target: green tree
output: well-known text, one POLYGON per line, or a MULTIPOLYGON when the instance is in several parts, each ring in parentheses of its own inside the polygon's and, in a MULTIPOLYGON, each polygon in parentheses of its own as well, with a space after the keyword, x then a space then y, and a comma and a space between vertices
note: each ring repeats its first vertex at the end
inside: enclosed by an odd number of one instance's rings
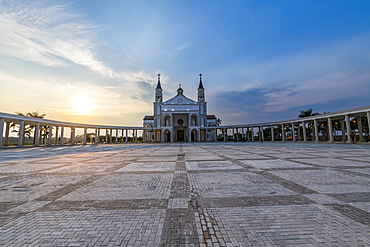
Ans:
POLYGON ((223 121, 219 118, 218 117, 216 123, 217 121, 217 126, 220 126, 222 122, 223 121))
POLYGON ((301 118, 312 116, 319 115, 321 114, 317 112, 313 112, 313 110, 314 109, 310 108, 306 110, 302 110, 298 112, 300 113, 298 117, 301 118))
MULTIPOLYGON (((47 114, 41 114, 37 111, 33 111, 35 112, 29 112, 26 114, 25 114, 21 112, 16 112, 17 115, 44 119, 46 115, 47 114)), ((32 137, 32 133, 33 129, 35 129, 36 126, 31 124, 29 124, 25 126, 25 133, 24 131, 26 137, 30 138, 32 137)), ((11 131, 18 134, 19 137, 19 130, 16 130, 15 127, 15 123, 13 123, 9 126, 14 129, 11 131)), ((49 127, 47 126, 43 126, 45 127, 41 127, 45 130, 44 137, 44 141, 45 143, 45 138, 48 134, 48 131, 49 127)), ((34 145, 35 141, 35 139, 33 142, 34 145)))

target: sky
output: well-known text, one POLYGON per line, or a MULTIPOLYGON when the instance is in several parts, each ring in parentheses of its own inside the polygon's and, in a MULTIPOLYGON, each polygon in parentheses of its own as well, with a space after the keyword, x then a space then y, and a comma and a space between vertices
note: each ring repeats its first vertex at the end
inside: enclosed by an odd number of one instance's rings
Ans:
POLYGON ((370 1, 278 1, 189 1, 96 1, 92 0, 80 1, 8 1, 0 0, 0 112, 10 113, 36 111, 43 113, 50 119, 82 123, 129 126, 141 126, 144 115, 152 115, 155 87, 158 73, 162 74, 161 81, 165 100, 174 96, 180 83, 186 96, 195 100, 201 72, 208 108, 208 114, 214 114, 221 119, 223 125, 274 121, 297 118, 299 111, 311 108, 319 112, 332 112, 370 105, 370 1))

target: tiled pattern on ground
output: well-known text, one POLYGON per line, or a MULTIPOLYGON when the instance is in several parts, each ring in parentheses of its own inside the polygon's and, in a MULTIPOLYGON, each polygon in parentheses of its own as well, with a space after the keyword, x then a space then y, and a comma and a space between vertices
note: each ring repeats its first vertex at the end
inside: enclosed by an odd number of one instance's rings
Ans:
POLYGON ((214 143, 166 143, 47 147, 20 149, 0 149, 0 246, 206 246, 370 246, 370 146, 290 143, 240 143, 218 142, 214 143))

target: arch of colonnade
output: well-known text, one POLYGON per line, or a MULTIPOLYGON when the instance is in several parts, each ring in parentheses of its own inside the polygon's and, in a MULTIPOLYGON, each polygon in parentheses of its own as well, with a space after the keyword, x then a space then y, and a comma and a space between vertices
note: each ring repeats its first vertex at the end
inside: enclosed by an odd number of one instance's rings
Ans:
MULTIPOLYGON (((231 135, 233 140, 239 135, 247 141, 254 141, 256 136, 260 140, 266 140, 275 141, 279 139, 284 142, 288 140, 295 142, 299 141, 304 142, 310 141, 317 142, 324 140, 330 142, 335 142, 334 131, 340 132, 339 141, 351 143, 350 136, 352 132, 351 125, 355 124, 358 138, 358 142, 364 142, 364 136, 363 119, 367 120, 367 125, 370 126, 370 106, 342 111, 283 121, 213 127, 191 128, 190 133, 196 130, 197 134, 196 140, 200 141, 205 139, 200 138, 200 132, 205 131, 210 133, 210 137, 209 141, 215 141, 219 139, 226 141, 231 135)), ((96 144, 101 141, 104 143, 127 143, 129 138, 134 142, 138 142, 138 138, 142 138, 142 142, 147 142, 148 133, 162 130, 159 128, 116 126, 92 125, 75 123, 35 118, 4 113, 0 113, 0 148, 9 145, 9 139, 12 125, 18 126, 18 135, 17 147, 23 147, 25 143, 26 125, 33 134, 33 146, 46 145, 65 145, 65 140, 66 128, 70 128, 70 137, 68 141, 70 145, 75 145, 76 141, 76 129, 83 129, 83 135, 82 144, 87 144, 87 139, 88 131, 93 130, 94 140, 91 144, 96 144), (105 135, 105 140, 100 140, 100 135, 102 131, 105 135), (131 137, 128 136, 130 131, 131 137)), ((171 133, 171 141, 173 141, 173 133, 171 133)), ((366 133, 369 137, 370 133, 366 133)))

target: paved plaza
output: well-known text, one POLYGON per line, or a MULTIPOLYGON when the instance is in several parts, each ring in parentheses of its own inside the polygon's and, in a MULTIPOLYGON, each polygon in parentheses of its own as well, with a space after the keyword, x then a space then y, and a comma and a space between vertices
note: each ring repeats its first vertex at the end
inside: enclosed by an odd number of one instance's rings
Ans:
POLYGON ((27 148, 18 149, 12 148, 0 150, 0 246, 370 246, 370 145, 279 143, 234 143, 216 142, 212 143, 168 143, 100 145, 27 148))

